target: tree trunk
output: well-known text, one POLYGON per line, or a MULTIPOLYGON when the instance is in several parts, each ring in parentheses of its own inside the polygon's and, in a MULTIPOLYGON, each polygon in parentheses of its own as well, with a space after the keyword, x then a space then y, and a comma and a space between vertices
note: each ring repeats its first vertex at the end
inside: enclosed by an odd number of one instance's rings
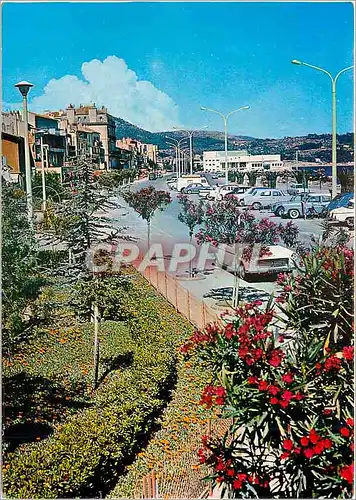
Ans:
POLYGON ((94 314, 94 356, 93 379, 93 389, 94 391, 97 387, 98 382, 99 362, 99 314, 98 307, 95 303, 93 306, 94 314))
POLYGON ((149 252, 150 246, 150 220, 147 220, 147 252, 149 252))

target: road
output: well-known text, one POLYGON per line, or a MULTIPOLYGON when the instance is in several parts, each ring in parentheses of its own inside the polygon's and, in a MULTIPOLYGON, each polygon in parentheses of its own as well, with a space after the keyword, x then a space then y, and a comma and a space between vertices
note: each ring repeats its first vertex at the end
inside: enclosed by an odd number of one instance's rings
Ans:
MULTIPOLYGON (((180 206, 177 199, 177 192, 171 190, 172 202, 164 211, 158 211, 152 220, 151 227, 151 244, 156 243, 162 244, 165 269, 169 271, 168 266, 174 245, 178 243, 189 243, 189 236, 187 227, 177 219, 180 211, 180 206)), ((212 260, 206 263, 206 278, 202 281, 181 281, 182 285, 187 288, 196 296, 202 299, 205 297, 208 302, 216 302, 222 294, 227 298, 232 294, 233 280, 233 275, 220 269, 215 268, 212 260)), ((125 226, 125 233, 135 237, 141 249, 145 252, 147 239, 147 224, 119 197, 121 208, 112 211, 108 216, 115 218, 119 226, 125 226)), ((279 290, 273 279, 255 278, 253 282, 249 281, 239 280, 242 297, 246 300, 251 299, 259 299, 266 301, 271 293, 275 293, 279 290)), ((321 235, 322 229, 318 220, 300 220, 292 221, 297 225, 300 231, 300 239, 307 244, 312 236, 321 235)), ((165 177, 154 181, 141 181, 133 184, 129 189, 136 190, 152 185, 157 189, 168 190, 165 177)), ((277 223, 286 221, 267 212, 254 211, 257 218, 262 218, 267 216, 277 223)), ((184 263, 179 266, 173 274, 178 274, 187 271, 188 265, 184 263)), ((224 183, 224 179, 213 179, 207 174, 208 179, 211 184, 224 183)), ((193 267, 197 266, 197 257, 193 262, 193 267)), ((194 199, 198 199, 198 195, 189 195, 194 199)), ((196 245, 198 254, 201 249, 196 245)))

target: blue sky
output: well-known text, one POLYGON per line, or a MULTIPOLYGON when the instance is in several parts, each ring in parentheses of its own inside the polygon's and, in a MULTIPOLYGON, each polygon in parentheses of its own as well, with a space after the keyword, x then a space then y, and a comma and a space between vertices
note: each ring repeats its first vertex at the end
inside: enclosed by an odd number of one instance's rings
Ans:
MULTIPOLYGON (((36 110, 63 108, 71 102, 78 104, 90 101, 107 106, 109 111, 147 129, 158 130, 170 128, 175 124, 196 127, 208 125, 210 130, 222 130, 222 119, 212 114, 200 111, 200 104, 225 112, 248 104, 252 109, 237 113, 230 119, 229 132, 260 137, 279 137, 312 133, 328 133, 331 128, 331 84, 327 76, 308 68, 293 65, 289 62, 295 58, 323 67, 334 73, 353 64, 353 7, 351 3, 183 3, 42 3, 4 4, 3 10, 3 99, 5 108, 19 102, 18 91, 12 87, 18 80, 28 80, 35 84, 30 95, 30 105, 36 110)), ((353 130, 353 75, 350 70, 338 80, 338 133, 353 130)))

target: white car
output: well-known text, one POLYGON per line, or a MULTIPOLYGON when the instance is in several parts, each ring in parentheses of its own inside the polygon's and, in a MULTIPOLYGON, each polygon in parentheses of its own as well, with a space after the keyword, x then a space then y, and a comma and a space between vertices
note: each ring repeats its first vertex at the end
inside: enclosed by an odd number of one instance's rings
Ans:
POLYGON ((230 271, 234 272, 235 265, 239 276, 243 279, 249 276, 268 275, 275 275, 279 273, 288 272, 292 271, 295 267, 293 258, 295 254, 293 251, 280 245, 272 245, 268 246, 268 254, 260 256, 260 248, 255 244, 255 248, 258 254, 254 255, 254 250, 250 261, 238 257, 242 252, 242 246, 238 247, 236 263, 234 261, 234 256, 236 255, 233 246, 228 246, 223 256, 217 252, 216 257, 217 264, 221 267, 226 268, 230 271))
POLYGON ((227 194, 233 191, 237 186, 237 184, 226 184, 224 185, 216 186, 215 191, 211 193, 210 197, 212 198, 210 199, 214 199, 217 201, 222 201, 226 194, 227 194))
POLYGON ((354 228, 355 210, 354 199, 351 199, 348 203, 346 207, 340 207, 330 211, 329 217, 332 222, 336 222, 342 224, 346 224, 350 228, 354 228))
POLYGON ((241 206, 250 206, 256 210, 269 207, 276 204, 277 202, 290 200, 291 196, 278 189, 266 188, 262 188, 256 189, 250 194, 247 192, 239 198, 239 202, 241 206))
POLYGON ((184 188, 191 184, 201 184, 205 186, 209 186, 210 185, 206 178, 202 176, 194 174, 190 175, 186 174, 188 175, 183 175, 177 179, 177 191, 181 192, 183 188, 184 188))

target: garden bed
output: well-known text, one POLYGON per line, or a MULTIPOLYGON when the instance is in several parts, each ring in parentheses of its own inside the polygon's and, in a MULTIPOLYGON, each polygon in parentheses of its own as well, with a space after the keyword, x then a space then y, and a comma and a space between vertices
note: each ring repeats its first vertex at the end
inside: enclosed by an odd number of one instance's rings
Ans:
POLYGON ((139 276, 135 274, 132 289, 125 299, 132 313, 129 319, 123 322, 108 321, 100 325, 101 355, 101 383, 94 394, 91 390, 93 325, 79 324, 45 330, 13 358, 4 359, 5 417, 7 433, 17 425, 17 440, 7 440, 12 444, 4 456, 3 467, 3 482, 6 496, 17 498, 47 498, 83 496, 97 496, 108 491, 127 464, 145 443, 157 423, 157 418, 169 399, 176 380, 176 348, 191 331, 191 325, 181 316, 139 276), (21 445, 21 429, 27 431, 27 439, 21 445), (17 400, 10 401, 21 386, 17 400))

